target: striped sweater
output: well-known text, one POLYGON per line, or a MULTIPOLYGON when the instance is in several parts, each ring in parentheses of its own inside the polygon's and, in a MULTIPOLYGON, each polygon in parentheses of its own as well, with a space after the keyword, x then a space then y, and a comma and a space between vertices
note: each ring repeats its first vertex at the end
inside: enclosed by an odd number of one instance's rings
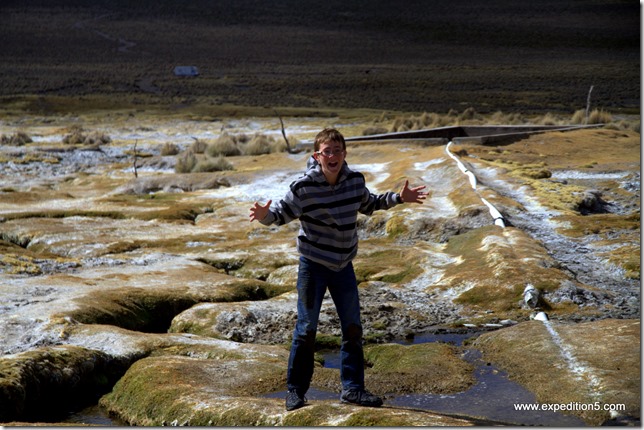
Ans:
POLYGON ((315 165, 307 171, 305 175, 292 183, 285 197, 272 205, 266 217, 259 222, 265 225, 283 225, 296 219, 300 220, 301 227, 297 239, 297 248, 301 255, 336 271, 340 270, 350 263, 357 253, 358 245, 357 222, 358 212, 369 215, 378 210, 391 208, 399 203, 399 194, 392 192, 377 195, 371 194, 366 187, 365 178, 361 173, 350 170, 345 163, 336 183, 333 187, 326 180, 319 165, 315 165))

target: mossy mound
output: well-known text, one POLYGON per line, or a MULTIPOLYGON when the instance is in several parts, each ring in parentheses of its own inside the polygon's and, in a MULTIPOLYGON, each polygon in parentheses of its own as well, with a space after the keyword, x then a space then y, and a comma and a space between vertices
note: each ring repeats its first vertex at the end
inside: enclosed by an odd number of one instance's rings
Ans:
POLYGON ((530 283, 543 292, 553 291, 569 277, 559 269, 557 264, 548 254, 545 248, 533 240, 523 231, 510 227, 502 229, 492 225, 475 230, 450 238, 445 251, 460 262, 447 268, 445 275, 433 288, 454 291, 455 302, 467 306, 473 310, 489 309, 501 312, 510 317, 518 317, 522 307, 522 294, 526 284, 530 283))
POLYGON ((395 408, 368 409, 326 401, 316 401, 299 410, 286 413, 283 399, 264 398, 259 395, 280 389, 285 375, 286 350, 278 347, 265 347, 268 354, 235 359, 229 356, 224 360, 192 358, 176 356, 163 356, 146 358, 135 363, 115 386, 113 391, 101 399, 101 404, 113 413, 132 425, 159 426, 168 425, 217 426, 273 426, 277 425, 300 426, 356 425, 365 426, 443 425, 462 426, 473 424, 474 421, 441 416, 427 412, 395 408))
POLYGON ((0 421, 27 419, 33 420, 64 416, 71 406, 88 405, 97 400, 99 396, 105 393, 125 371, 126 363, 101 352, 74 346, 64 346, 43 348, 0 358, 0 421))
POLYGON ((365 348, 365 358, 371 367, 366 377, 370 388, 376 392, 401 394, 406 393, 423 393, 446 394, 464 391, 474 384, 473 367, 458 356, 459 352, 457 347, 443 343, 427 343, 407 346, 396 344, 372 345, 365 348))
MULTIPOLYGON (((612 405, 624 405, 615 416, 622 415, 639 418, 641 401, 640 382, 640 320, 606 320, 576 324, 558 323, 551 321, 543 323, 537 321, 525 322, 513 327, 481 335, 472 345, 483 352, 485 358, 507 371, 510 377, 535 393, 538 403, 557 404, 567 404, 576 402, 581 405, 598 405, 600 409, 612 405)), ((586 410, 576 410, 569 412, 578 416, 590 425, 599 425, 614 417, 608 410, 586 410)))

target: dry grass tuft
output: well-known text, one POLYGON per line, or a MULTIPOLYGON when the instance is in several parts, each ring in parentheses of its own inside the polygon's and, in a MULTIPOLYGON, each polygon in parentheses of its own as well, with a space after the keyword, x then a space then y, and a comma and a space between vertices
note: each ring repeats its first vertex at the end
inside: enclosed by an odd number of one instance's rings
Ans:
POLYGON ((161 149, 160 154, 163 156, 171 156, 179 154, 180 151, 178 146, 174 143, 166 142, 161 149))
POLYGON ((204 141, 200 139, 192 138, 195 140, 191 146, 190 145, 190 150, 195 154, 203 154, 206 150, 208 146, 208 144, 204 141))
POLYGON ((272 152, 278 152, 274 150, 276 144, 275 140, 265 135, 257 134, 250 141, 244 148, 244 153, 247 155, 256 155, 269 154, 272 152))
POLYGON ((89 133, 85 133, 81 126, 70 127, 70 133, 63 137, 62 142, 66 144, 100 145, 109 143, 113 140, 106 134, 98 131, 94 131, 89 133))
POLYGON ((507 113, 499 111, 486 115, 478 113, 475 109, 470 107, 459 113, 451 109, 447 114, 440 114, 432 112, 424 112, 420 115, 398 116, 392 119, 383 114, 371 125, 363 129, 362 135, 384 134, 390 132, 397 132, 465 125, 487 125, 491 124, 504 125, 548 125, 561 126, 571 124, 605 124, 606 128, 622 130, 632 130, 640 133, 640 121, 626 120, 622 119, 617 122, 613 122, 613 116, 607 111, 596 109, 592 111, 587 120, 584 109, 577 110, 571 117, 564 115, 548 112, 544 114, 530 117, 517 112, 507 113))
POLYGON ((611 123, 613 119, 611 114, 603 110, 594 109, 590 114, 588 118, 588 124, 606 124, 611 123))
POLYGON ((233 166, 222 154, 216 158, 208 158, 198 161, 196 165, 193 168, 192 172, 212 172, 221 171, 234 170, 233 166))
POLYGON ((19 131, 10 136, 4 135, 0 135, 0 144, 6 145, 19 146, 25 145, 25 144, 33 142, 32 138, 26 133, 22 131, 19 131))
POLYGON ((243 154, 237 143, 236 139, 232 136, 227 133, 223 133, 215 142, 209 145, 206 150, 206 154, 212 157, 223 156, 237 156, 243 154))
POLYGON ((195 155, 192 151, 189 150, 184 153, 178 157, 175 166, 175 173, 190 173, 197 164, 197 159, 195 155))
MULTIPOLYGON (((582 109, 575 111, 571 119, 571 123, 576 124, 613 124, 613 116, 608 112, 602 109, 596 109, 592 110, 586 119, 586 111, 582 109)), ((620 121, 622 125, 617 127, 620 129, 628 128, 627 121, 620 121)))

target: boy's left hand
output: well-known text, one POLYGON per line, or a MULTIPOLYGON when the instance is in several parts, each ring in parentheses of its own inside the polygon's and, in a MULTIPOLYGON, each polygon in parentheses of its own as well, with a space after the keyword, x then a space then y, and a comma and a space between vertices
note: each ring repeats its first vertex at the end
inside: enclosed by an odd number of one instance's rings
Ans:
POLYGON ((426 189, 425 185, 412 188, 409 188, 409 182, 410 181, 406 180, 404 185, 400 192, 401 199, 405 203, 416 203, 423 204, 422 200, 426 199, 428 193, 422 190, 426 189))

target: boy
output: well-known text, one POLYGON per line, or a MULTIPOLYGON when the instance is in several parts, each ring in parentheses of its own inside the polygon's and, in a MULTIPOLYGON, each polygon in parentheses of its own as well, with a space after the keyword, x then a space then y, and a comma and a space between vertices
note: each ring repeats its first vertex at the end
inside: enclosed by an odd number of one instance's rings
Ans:
POLYGON ((271 209, 270 199, 263 207, 256 201, 250 211, 250 222, 256 220, 265 225, 282 225, 299 218, 301 226, 297 241, 300 258, 297 286, 298 296, 297 317, 288 364, 287 381, 286 410, 293 410, 306 405, 305 394, 309 388, 314 368, 314 349, 319 315, 324 295, 328 288, 338 313, 342 329, 341 362, 342 402, 375 407, 382 406, 382 399, 368 392, 364 386, 364 362, 362 344, 362 330, 357 283, 352 263, 358 246, 357 225, 358 212, 369 215, 376 210, 387 209, 401 203, 421 203, 426 197, 425 186, 410 188, 407 180, 400 193, 387 192, 380 195, 371 194, 365 184, 365 178, 361 173, 350 170, 345 161, 347 144, 339 131, 327 128, 318 133, 314 142, 314 162, 304 176, 292 183, 286 196, 271 209))

